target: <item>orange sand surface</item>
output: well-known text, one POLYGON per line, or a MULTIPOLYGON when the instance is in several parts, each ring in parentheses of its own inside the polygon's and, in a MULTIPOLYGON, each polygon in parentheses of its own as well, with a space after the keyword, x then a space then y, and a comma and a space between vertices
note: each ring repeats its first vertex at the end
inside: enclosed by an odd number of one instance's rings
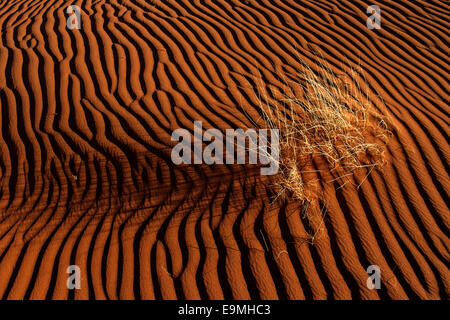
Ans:
POLYGON ((447 299, 450 291, 449 267, 449 132, 449 3, 445 1, 377 1, 211 0, 193 1, 97 0, 77 1, 49 0, 0 0, 0 299, 447 299), (281 202, 272 202, 271 177, 261 175, 258 165, 174 165, 170 159, 172 131, 181 127, 192 131, 194 121, 202 121, 205 128, 229 129, 253 127, 247 115, 255 112, 258 104, 254 94, 258 76, 266 85, 280 86, 278 72, 293 74, 300 58, 312 66, 318 51, 336 73, 344 62, 362 67, 370 89, 385 103, 392 133, 385 150, 386 165, 368 175, 356 172, 344 186, 321 173, 317 173, 325 216, 311 222, 302 213, 302 204, 289 198, 281 202), (369 265, 379 265, 383 282, 380 290, 369 290, 366 285, 369 265), (368 29, 366 7, 374 3, 381 7, 381 29, 368 29), (68 291, 66 268, 75 264, 81 269, 81 289, 68 291), (68 4, 81 7, 81 28, 70 30, 66 25, 68 4))

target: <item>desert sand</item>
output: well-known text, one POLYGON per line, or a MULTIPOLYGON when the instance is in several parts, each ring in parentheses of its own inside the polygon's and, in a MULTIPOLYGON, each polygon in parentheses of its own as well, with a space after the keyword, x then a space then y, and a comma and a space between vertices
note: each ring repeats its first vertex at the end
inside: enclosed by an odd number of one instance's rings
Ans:
POLYGON ((381 29, 370 29, 366 26, 368 1, 219 0, 189 1, 102 0, 74 1, 49 0, 2 0, 0 10, 0 299, 447 299, 450 292, 449 253, 449 173, 449 7, 446 1, 375 1, 381 9, 381 29), (344 62, 362 68, 373 100, 383 101, 391 135, 385 146, 383 166, 369 173, 355 172, 344 185, 324 171, 313 174, 321 195, 317 201, 324 214, 312 219, 303 213, 304 203, 288 197, 273 202, 272 177, 261 175, 258 165, 174 165, 171 161, 171 133, 178 128, 192 129, 194 121, 202 121, 204 128, 232 129, 253 127, 248 115, 254 114, 259 106, 255 88, 260 78, 266 86, 280 87, 279 72, 294 75, 300 58, 313 68, 318 51, 338 75, 344 62), (368 266, 377 265, 381 269, 382 287, 371 291, 366 284, 368 266), (66 268, 76 264, 81 270, 81 289, 68 290, 66 268), (68 28, 68 5, 80 6, 80 28, 68 28))

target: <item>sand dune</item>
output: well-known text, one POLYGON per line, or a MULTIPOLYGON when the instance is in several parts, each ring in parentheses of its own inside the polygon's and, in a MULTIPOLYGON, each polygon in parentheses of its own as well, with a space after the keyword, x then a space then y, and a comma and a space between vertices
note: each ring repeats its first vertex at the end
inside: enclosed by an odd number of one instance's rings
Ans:
POLYGON ((369 30, 366 25, 368 2, 346 1, 235 0, 173 1, 116 0, 73 1, 81 7, 81 29, 67 29, 67 0, 0 1, 0 297, 8 299, 444 299, 450 293, 449 264, 449 100, 448 17, 450 6, 443 1, 376 1, 382 11, 382 29, 369 30), (191 130, 194 120, 202 121, 205 128, 244 128, 253 126, 246 115, 258 109, 253 87, 260 76, 267 85, 280 86, 278 71, 294 75, 299 56, 311 66, 318 51, 337 73, 345 60, 364 69, 371 91, 377 92, 387 107, 393 134, 387 145, 385 166, 367 176, 358 173, 342 189, 337 182, 329 183, 326 174, 318 174, 326 213, 322 224, 310 223, 302 216, 300 204, 294 201, 271 205, 270 177, 261 176, 257 165, 173 165, 170 156, 172 131, 181 127, 191 130), (382 286, 379 291, 366 288, 367 266, 378 265, 382 271, 382 286), (76 264, 81 268, 81 290, 67 290, 67 266, 76 264), (307 241, 308 234, 320 232, 313 245, 307 241))

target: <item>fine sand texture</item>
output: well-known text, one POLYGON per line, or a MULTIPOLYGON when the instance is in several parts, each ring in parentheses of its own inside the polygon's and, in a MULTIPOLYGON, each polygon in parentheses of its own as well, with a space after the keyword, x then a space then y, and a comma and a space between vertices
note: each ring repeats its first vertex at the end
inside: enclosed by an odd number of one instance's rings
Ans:
POLYGON ((449 74, 449 1, 376 1, 214 0, 74 0, 1 0, 0 11, 0 299, 448 299, 450 291, 449 254, 449 162, 450 157, 449 74), (254 128, 253 122, 261 107, 261 92, 271 92, 297 77, 301 64, 317 70, 319 56, 336 76, 345 78, 345 66, 353 66, 368 98, 386 120, 389 136, 383 143, 383 164, 375 168, 361 168, 339 178, 319 159, 308 160, 307 191, 314 184, 314 201, 292 198, 289 193, 274 200, 276 176, 261 176, 259 165, 174 165, 171 160, 171 134, 178 127, 193 131, 193 121, 202 121, 204 129, 254 128), (368 29, 366 8, 374 3, 381 8, 381 29, 368 29), (381 289, 372 291, 367 287, 368 267, 375 264, 381 269, 381 289), (80 289, 68 290, 68 266, 79 265, 81 277, 80 289), (81 29, 67 27, 68 5, 80 6, 81 29))

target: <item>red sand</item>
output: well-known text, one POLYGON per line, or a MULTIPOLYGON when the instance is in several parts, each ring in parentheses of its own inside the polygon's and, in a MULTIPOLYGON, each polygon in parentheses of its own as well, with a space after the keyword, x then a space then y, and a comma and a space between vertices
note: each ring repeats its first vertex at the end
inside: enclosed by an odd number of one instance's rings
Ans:
POLYGON ((120 0, 76 1, 81 7, 81 30, 66 29, 67 1, 38 1, 20 0, 0 2, 0 297, 4 299, 86 298, 105 299, 250 299, 443 299, 448 298, 450 287, 449 270, 449 116, 448 3, 437 1, 376 1, 382 11, 382 29, 370 31, 366 26, 368 2, 356 1, 224 1, 168 1, 120 0), (327 212, 320 235, 312 246, 305 239, 308 230, 314 233, 319 226, 303 220, 298 204, 291 202, 284 206, 270 205, 270 184, 253 166, 173 166, 170 161, 170 133, 178 127, 192 128, 194 119, 203 121, 204 126, 225 129, 251 126, 243 110, 250 112, 257 107, 248 83, 260 72, 267 82, 277 85, 276 70, 293 71, 298 62, 293 47, 308 64, 314 62, 314 52, 321 51, 326 61, 336 69, 346 60, 362 66, 372 89, 378 92, 387 105, 394 128, 387 150, 387 165, 380 171, 374 171, 358 190, 363 174, 341 189, 331 183, 321 183, 327 212), (368 265, 378 265, 382 272, 382 290, 369 290, 366 286, 368 265), (67 267, 74 263, 81 268, 81 290, 67 290, 67 267))

